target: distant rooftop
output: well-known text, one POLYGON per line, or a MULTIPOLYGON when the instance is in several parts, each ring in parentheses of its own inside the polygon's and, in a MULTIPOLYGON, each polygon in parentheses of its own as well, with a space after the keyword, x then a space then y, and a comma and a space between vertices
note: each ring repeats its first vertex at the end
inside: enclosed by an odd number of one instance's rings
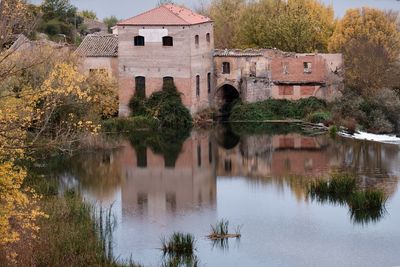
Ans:
POLYGON ((181 26, 186 26, 200 24, 213 21, 211 19, 202 15, 196 13, 184 7, 179 6, 172 4, 166 4, 143 13, 131 18, 118 22, 118 25, 124 26, 125 25, 152 25, 181 26))
POLYGON ((118 57, 118 39, 116 35, 110 34, 91 34, 86 36, 78 48, 77 47, 76 53, 81 56, 90 57, 118 57))

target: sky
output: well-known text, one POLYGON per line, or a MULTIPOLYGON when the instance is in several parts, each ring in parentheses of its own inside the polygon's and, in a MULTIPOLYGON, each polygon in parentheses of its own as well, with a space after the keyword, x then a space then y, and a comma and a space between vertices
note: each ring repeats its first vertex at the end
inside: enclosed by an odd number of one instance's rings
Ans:
MULTIPOLYGON (((69 0, 81 10, 92 10, 96 12, 97 16, 101 19, 108 16, 113 15, 117 16, 120 19, 124 19, 132 17, 140 13, 148 10, 156 6, 159 0, 69 0)), ((391 9, 400 11, 400 0, 321 0, 328 4, 332 3, 334 7, 336 16, 341 18, 345 13, 346 9, 350 8, 366 6, 375 7, 383 9, 391 9)), ((191 8, 192 8, 199 4, 199 0, 176 0, 175 2, 179 4, 183 4, 191 8)), ((30 0, 30 2, 37 4, 41 3, 41 0, 30 0)), ((209 1, 211 0, 204 0, 209 1)))

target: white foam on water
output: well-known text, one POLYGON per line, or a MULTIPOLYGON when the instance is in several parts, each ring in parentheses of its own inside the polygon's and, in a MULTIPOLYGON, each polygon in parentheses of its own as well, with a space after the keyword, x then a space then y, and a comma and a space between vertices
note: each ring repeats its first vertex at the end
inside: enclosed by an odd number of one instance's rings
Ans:
POLYGON ((351 138, 359 140, 367 140, 372 141, 385 143, 398 144, 400 145, 400 137, 394 136, 396 135, 375 134, 360 131, 353 134, 353 135, 342 132, 338 134, 344 137, 351 138))

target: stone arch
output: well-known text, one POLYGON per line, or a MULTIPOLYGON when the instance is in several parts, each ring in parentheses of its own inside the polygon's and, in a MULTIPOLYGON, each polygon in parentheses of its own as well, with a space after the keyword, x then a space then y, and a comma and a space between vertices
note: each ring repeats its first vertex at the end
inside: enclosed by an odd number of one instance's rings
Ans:
POLYGON ((233 85, 229 83, 225 83, 221 85, 215 90, 214 99, 214 105, 217 109, 219 111, 219 115, 222 116, 228 116, 231 110, 233 102, 241 97, 238 89, 233 85))

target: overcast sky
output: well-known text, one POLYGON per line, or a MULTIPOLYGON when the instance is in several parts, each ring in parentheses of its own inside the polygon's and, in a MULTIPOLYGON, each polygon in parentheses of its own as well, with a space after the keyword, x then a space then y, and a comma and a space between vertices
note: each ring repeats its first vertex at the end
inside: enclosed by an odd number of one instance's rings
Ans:
MULTIPOLYGON (((114 15, 121 19, 129 18, 149 9, 153 8, 157 4, 158 0, 71 0, 71 2, 81 10, 86 9, 95 11, 100 19, 112 15, 114 15)), ((385 9, 392 9, 400 11, 400 0, 324 0, 322 1, 328 3, 333 3, 335 10, 336 16, 341 17, 344 15, 346 9, 353 7, 370 6, 385 9)), ((184 4, 189 7, 194 7, 200 1, 196 0, 177 0, 174 2, 184 4)), ((38 4, 42 2, 42 0, 30 0, 30 2, 38 4)))

